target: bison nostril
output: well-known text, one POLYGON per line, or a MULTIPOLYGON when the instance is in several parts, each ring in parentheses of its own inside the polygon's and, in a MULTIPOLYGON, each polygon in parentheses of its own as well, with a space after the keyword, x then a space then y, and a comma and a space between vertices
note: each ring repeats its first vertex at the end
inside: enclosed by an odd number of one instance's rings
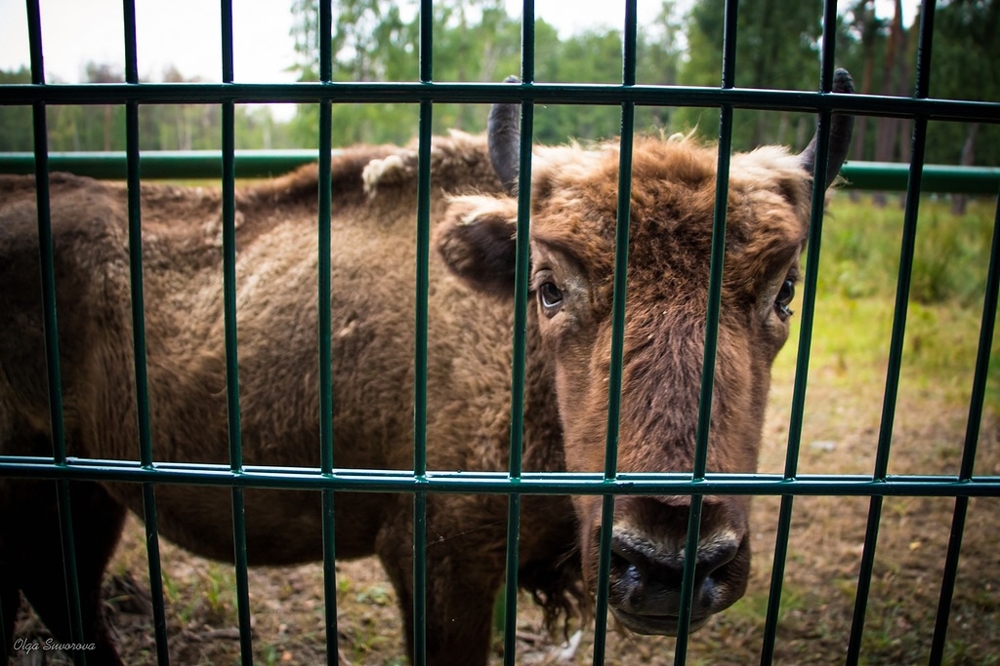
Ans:
POLYGON ((739 548, 739 542, 734 539, 719 539, 700 546, 698 553, 697 574, 699 578, 707 577, 733 560, 737 555, 739 548))
POLYGON ((680 572, 683 565, 683 554, 669 552, 632 534, 626 533, 617 533, 613 536, 611 549, 612 561, 612 569, 617 573, 626 572, 631 576, 637 577, 637 581, 650 578, 657 579, 662 578, 666 572, 680 572))
POLYGON ((641 564, 644 558, 630 536, 619 533, 613 533, 611 548, 612 562, 622 566, 641 564))
POLYGON ((677 614, 683 562, 681 554, 665 553, 663 549, 634 535, 627 532, 613 535, 611 551, 611 602, 613 607, 642 615, 668 616, 677 614))
POLYGON ((645 581, 648 576, 649 563, 640 550, 616 534, 612 542, 610 567, 612 574, 618 585, 623 591, 627 588, 629 596, 637 595, 641 596, 645 581))
POLYGON ((616 592, 616 596, 623 600, 627 600, 632 604, 641 604, 646 591, 647 574, 644 569, 631 562, 620 554, 612 551, 611 556, 611 566, 610 571, 613 582, 613 588, 616 592))

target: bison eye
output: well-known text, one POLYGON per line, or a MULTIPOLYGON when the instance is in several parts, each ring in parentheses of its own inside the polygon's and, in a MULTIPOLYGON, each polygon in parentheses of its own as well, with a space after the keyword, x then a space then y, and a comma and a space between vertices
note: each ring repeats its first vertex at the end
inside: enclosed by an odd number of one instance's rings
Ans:
POLYGON ((563 295, 561 291, 553 282, 548 281, 541 284, 538 288, 538 292, 539 300, 546 315, 552 317, 561 305, 563 300, 563 295))
POLYGON ((795 295, 795 280, 790 278, 786 278, 778 292, 775 302, 775 307, 779 315, 784 319, 789 318, 793 313, 789 306, 795 295))

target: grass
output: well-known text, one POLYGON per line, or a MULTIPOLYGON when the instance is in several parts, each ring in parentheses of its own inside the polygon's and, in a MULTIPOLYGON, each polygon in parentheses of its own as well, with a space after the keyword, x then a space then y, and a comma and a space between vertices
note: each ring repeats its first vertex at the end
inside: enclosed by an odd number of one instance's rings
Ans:
MULTIPOLYGON (((988 261, 995 209, 993 199, 979 199, 971 201, 965 214, 958 216, 951 214, 947 201, 925 198, 919 204, 910 299, 924 305, 957 301, 959 305, 981 307, 983 285, 988 261)), ((849 298, 894 297, 904 219, 903 209, 893 205, 877 208, 866 196, 854 202, 841 193, 832 199, 823 229, 820 292, 839 293, 849 298)))
MULTIPOLYGON (((945 386, 950 404, 969 404, 976 360, 995 209, 995 200, 974 200, 963 217, 950 214, 946 202, 925 199, 920 206, 906 322, 901 377, 902 392, 918 391, 945 386)), ((811 353, 811 375, 819 371, 839 386, 876 386, 884 388, 893 322, 904 211, 896 207, 875 208, 866 198, 854 203, 843 195, 834 197, 823 230, 815 323, 811 353)), ((1000 410, 1000 351, 995 334, 987 377, 986 408, 1000 410)), ((776 374, 793 371, 800 318, 793 319, 793 340, 780 355, 775 368, 776 374)))

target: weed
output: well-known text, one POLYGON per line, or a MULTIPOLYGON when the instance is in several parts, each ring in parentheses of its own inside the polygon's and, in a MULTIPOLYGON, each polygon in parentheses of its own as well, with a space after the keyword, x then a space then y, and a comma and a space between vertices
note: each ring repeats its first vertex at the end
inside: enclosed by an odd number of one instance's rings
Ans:
POLYGON ((181 625, 187 625, 194 615, 197 603, 180 582, 172 577, 165 568, 162 572, 163 586, 165 604, 170 607, 181 625))
POLYGON ((355 600, 359 603, 370 604, 378 606, 386 606, 392 604, 392 597, 389 589, 381 585, 373 585, 359 592, 355 596, 355 600))
POLYGON ((212 611, 220 613, 224 612, 227 603, 223 599, 223 587, 225 586, 227 591, 235 587, 228 585, 229 581, 224 584, 223 581, 224 574, 217 569, 214 565, 204 577, 204 582, 208 584, 204 587, 204 597, 212 611))
POLYGON ((370 656, 386 649, 389 639, 382 635, 378 626, 368 625, 363 629, 359 626, 356 632, 351 636, 352 642, 352 648, 357 661, 364 663, 370 661, 370 656))
POLYGON ((257 646, 258 657, 262 659, 267 666, 274 666, 280 662, 281 652, 274 644, 269 644, 264 646, 257 646))

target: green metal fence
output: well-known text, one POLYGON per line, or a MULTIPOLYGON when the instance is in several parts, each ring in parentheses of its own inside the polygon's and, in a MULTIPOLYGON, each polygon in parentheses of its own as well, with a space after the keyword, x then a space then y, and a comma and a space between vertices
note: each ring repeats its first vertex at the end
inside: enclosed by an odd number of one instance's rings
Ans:
MULTIPOLYGON (((868 95, 831 95, 834 55, 833 31, 824 32, 818 93, 741 89, 734 87, 737 1, 727 1, 722 84, 718 89, 636 85, 636 1, 625 2, 623 72, 621 85, 547 84, 534 82, 534 9, 532 0, 524 0, 521 85, 463 84, 433 81, 431 0, 422 0, 418 81, 385 83, 333 83, 330 40, 321 40, 320 82, 277 85, 233 83, 232 1, 222 0, 223 83, 146 84, 138 82, 134 0, 125 0, 126 84, 48 86, 44 79, 39 0, 28 0, 32 84, 0 86, 0 103, 33 107, 34 153, 0 157, 0 171, 36 174, 53 457, 38 458, 0 456, 0 476, 57 480, 66 577, 76 585, 69 484, 73 479, 142 483, 151 581, 161 580, 154 489, 157 484, 201 484, 231 487, 242 663, 252 663, 243 494, 245 487, 307 489, 322 492, 328 662, 337 662, 336 598, 333 499, 335 491, 388 491, 414 494, 415 662, 425 663, 426 643, 422 622, 426 589, 426 498, 428 493, 502 493, 509 497, 505 662, 514 663, 520 500, 524 494, 599 495, 604 499, 593 663, 604 663, 611 515, 616 495, 684 494, 693 497, 686 552, 696 550, 702 498, 707 494, 780 495, 777 542, 761 662, 772 660, 794 497, 816 495, 870 497, 870 509, 846 661, 858 663, 884 497, 891 496, 936 496, 956 499, 930 662, 941 663, 969 498, 1000 495, 1000 478, 973 474, 1000 283, 1000 210, 994 231, 962 465, 959 475, 889 476, 887 467, 900 372, 920 191, 937 190, 997 194, 1000 175, 997 169, 966 170, 922 165, 929 120, 1000 123, 1000 104, 934 99, 927 97, 935 2, 923 1, 914 96, 891 98, 868 95), (428 470, 426 455, 427 318, 430 190, 429 149, 435 102, 491 103, 499 101, 521 103, 521 178, 530 178, 533 110, 537 104, 601 104, 621 107, 621 165, 606 468, 603 474, 522 472, 520 461, 525 350, 524 321, 527 304, 527 234, 530 187, 519 193, 511 462, 508 473, 463 473, 428 470), (718 474, 705 472, 718 327, 724 235, 734 108, 805 111, 818 114, 820 131, 815 183, 824 183, 832 112, 913 119, 912 160, 908 166, 859 164, 845 166, 845 175, 858 186, 907 191, 898 285, 880 430, 873 474, 849 476, 797 474, 816 292, 824 196, 814 192, 801 331, 784 474, 718 474), (397 102, 420 105, 417 234, 414 471, 338 469, 333 458, 330 284, 330 110, 332 103, 397 102), (616 468, 628 232, 634 107, 646 104, 719 108, 721 123, 709 309, 695 465, 692 474, 622 474, 616 468), (282 171, 315 158, 320 163, 319 230, 319 326, 321 418, 321 467, 314 469, 247 466, 242 461, 237 359, 234 178, 282 171), (141 254, 140 176, 219 177, 223 186, 224 307, 229 411, 230 465, 159 463, 153 458, 149 428, 141 254), (60 168, 128 181, 135 370, 140 428, 138 461, 115 461, 67 458, 63 422, 47 175, 60 168), (253 102, 289 102, 319 104, 321 132, 317 151, 237 155, 234 149, 234 104, 253 102), (222 153, 206 155, 139 155, 138 106, 153 103, 203 103, 223 106, 222 153), (113 155, 50 155, 47 148, 46 106, 64 104, 121 104, 127 109, 127 150, 124 157, 113 155)), ((694 567, 688 557, 683 578, 683 608, 675 661, 685 663, 694 567)), ((152 586, 157 657, 161 665, 168 662, 162 589, 152 586)), ((74 588, 69 600, 74 642, 82 638, 80 599, 74 588)), ((331 6, 321 2, 320 34, 330 34, 331 6)), ((823 25, 836 24, 836 2, 825 2, 823 25)))

